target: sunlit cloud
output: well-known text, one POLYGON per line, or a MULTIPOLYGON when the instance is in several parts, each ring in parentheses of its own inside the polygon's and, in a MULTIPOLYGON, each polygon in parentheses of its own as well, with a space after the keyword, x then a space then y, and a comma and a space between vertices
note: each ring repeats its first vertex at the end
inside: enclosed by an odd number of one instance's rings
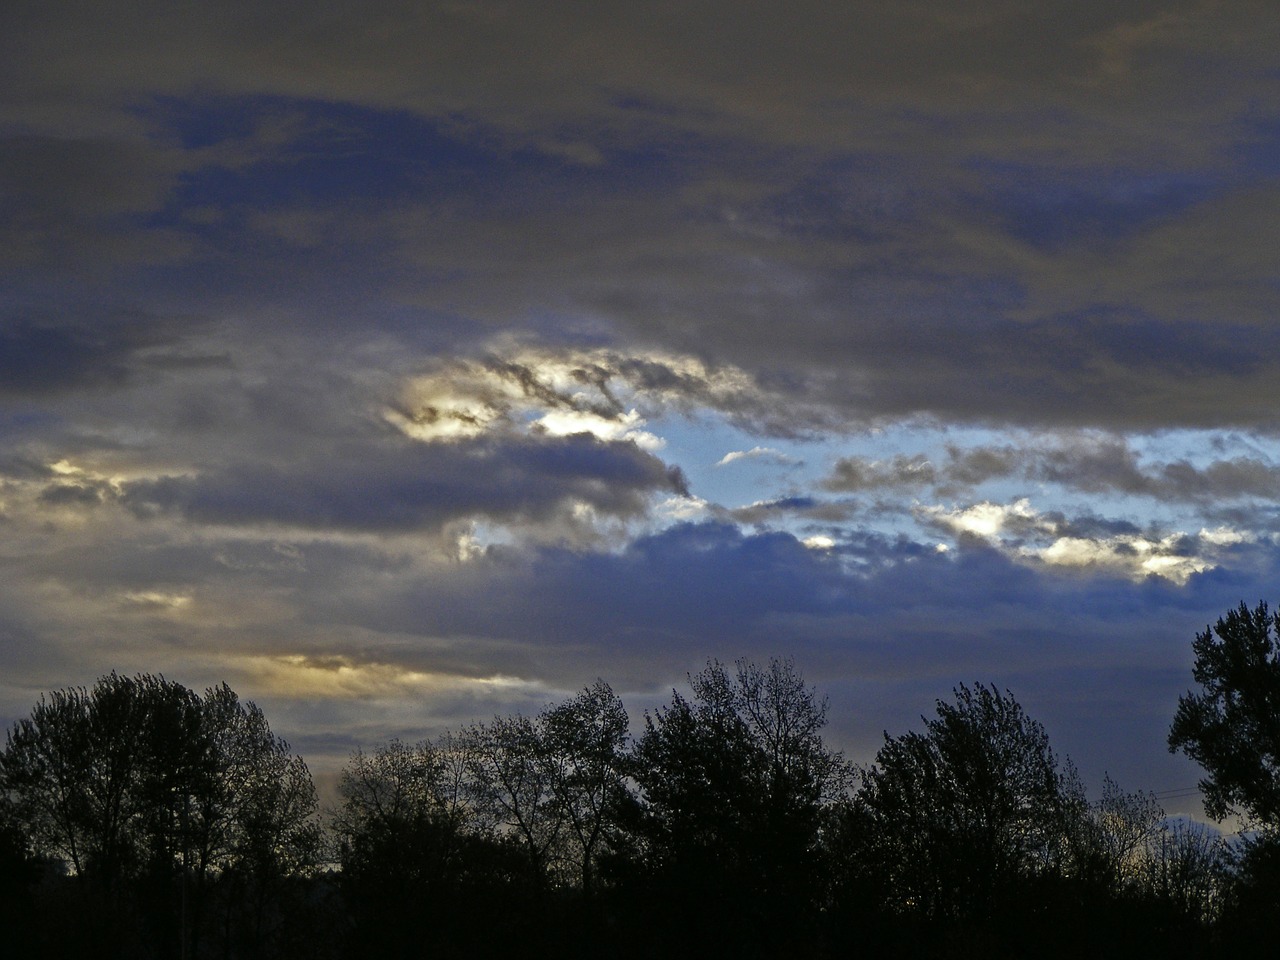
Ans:
POLYGON ((795 458, 774 448, 762 446, 755 446, 749 450, 741 451, 732 451, 724 455, 714 466, 721 467, 743 460, 762 460, 775 463, 789 465, 798 462, 795 458))
POLYGON ((1182 536, 1172 535, 1155 541, 1136 536, 1095 539, 1061 537, 1045 548, 1022 548, 1020 552, 1025 556, 1036 558, 1050 565, 1093 569, 1116 573, 1140 580, 1149 575, 1163 578, 1184 585, 1192 575, 1213 568, 1216 564, 1205 558, 1186 555, 1182 549, 1182 536))
MULTIPOLYGON (((664 439, 642 428, 651 420, 672 415, 717 415, 736 422, 766 423, 775 421, 787 409, 782 398, 757 383, 747 372, 731 365, 712 367, 694 357, 655 351, 628 353, 620 351, 535 348, 498 341, 485 359, 457 361, 409 379, 396 402, 387 407, 385 417, 414 438, 429 441, 478 436, 492 431, 541 429, 556 435, 587 432, 604 439, 630 439, 649 450, 661 448, 664 439)), ((744 457, 767 457, 780 462, 791 462, 785 454, 764 446, 727 457, 725 463, 744 457)), ((797 418, 806 416, 803 405, 790 404, 797 418)))
POLYGON ((703 518, 708 514, 710 506, 708 501, 696 496, 667 498, 658 503, 655 509, 656 516, 675 522, 685 522, 703 518))
POLYGON ((665 440, 639 428, 647 422, 632 409, 616 417, 607 418, 591 412, 571 411, 553 411, 545 414, 532 422, 531 426, 536 430, 541 430, 553 436, 567 436, 586 432, 603 440, 621 440, 634 442, 643 449, 652 451, 662 449, 665 445, 665 440))
POLYGON ((1023 533, 1029 530, 1039 533, 1053 533, 1057 525, 1045 519, 1032 508, 1027 498, 1021 498, 1010 504, 999 504, 986 501, 966 507, 948 510, 939 506, 924 506, 917 510, 928 521, 957 534, 970 534, 986 538, 995 538, 1007 533, 1023 533))
POLYGON ((1205 543, 1215 546, 1228 546, 1256 542, 1256 536, 1246 531, 1237 530, 1223 525, 1212 529, 1201 529, 1198 535, 1199 539, 1205 543))
POLYGON ((814 535, 801 540, 805 547, 815 550, 829 550, 835 547, 835 540, 828 536, 822 535, 814 535))
POLYGON ((1137 580, 1153 575, 1183 586, 1195 574, 1216 568, 1220 549, 1248 542, 1253 538, 1226 527, 1202 531, 1196 538, 1176 532, 1156 536, 1135 532, 1117 532, 1083 535, 1074 528, 1099 524, 1074 523, 1062 516, 1048 516, 1034 509, 1026 497, 1007 504, 984 502, 952 510, 937 506, 919 507, 916 512, 925 522, 955 535, 977 537, 1015 559, 1035 561, 1053 567, 1122 576, 1137 580))
POLYGON ((476 677, 416 670, 390 663, 360 662, 343 655, 320 656, 297 654, 244 657, 239 666, 267 695, 292 698, 349 699, 373 699, 437 695, 472 690, 496 691, 503 690, 514 692, 537 689, 536 685, 514 677, 499 675, 476 677))
POLYGON ((140 607, 175 610, 188 606, 193 598, 188 594, 170 593, 152 590, 146 591, 132 591, 124 593, 122 598, 129 603, 140 607))

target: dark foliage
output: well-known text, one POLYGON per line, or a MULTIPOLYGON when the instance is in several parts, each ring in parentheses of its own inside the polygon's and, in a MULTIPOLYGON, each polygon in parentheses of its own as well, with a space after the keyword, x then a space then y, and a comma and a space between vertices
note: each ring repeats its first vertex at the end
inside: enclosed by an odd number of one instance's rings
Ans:
POLYGON ((123 677, 111 673, 92 687, 57 691, 41 699, 30 716, 11 728, 0 762, 0 779, 8 822, 22 834, 24 853, 45 872, 35 890, 41 948, 54 955, 139 957, 200 956, 204 951, 230 957, 282 956, 287 942, 296 938, 285 918, 291 900, 308 900, 296 881, 312 872, 320 838, 315 793, 306 767, 269 729, 260 710, 223 685, 200 695, 158 676, 123 677), (59 913, 76 917, 75 924, 54 922, 59 913))
POLYGON ((1208 814, 1220 819, 1239 810, 1263 829, 1280 830, 1280 654, 1276 635, 1280 614, 1272 614, 1263 602, 1252 611, 1243 603, 1195 638, 1193 675, 1203 692, 1181 696, 1169 736, 1170 750, 1182 750, 1204 767, 1208 775, 1200 784, 1208 814))

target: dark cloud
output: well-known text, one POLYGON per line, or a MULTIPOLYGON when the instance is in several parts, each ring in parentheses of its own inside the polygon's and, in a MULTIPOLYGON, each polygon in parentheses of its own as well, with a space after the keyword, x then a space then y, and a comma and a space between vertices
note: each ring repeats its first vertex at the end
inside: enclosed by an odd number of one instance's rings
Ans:
POLYGON ((139 139, 20 135, 0 138, 0 270, 6 275, 20 275, 22 270, 61 265, 97 270, 106 264, 134 261, 164 262, 172 259, 185 244, 173 233, 146 228, 140 218, 159 209, 176 180, 175 158, 139 139))
POLYGON ((110 488, 103 484, 60 483, 47 486, 39 495, 39 501, 43 504, 51 506, 95 506, 103 502, 104 498, 110 494, 110 488))
POLYGON ((783 648, 796 657, 810 680, 829 690, 858 689, 858 699, 837 697, 835 723, 846 735, 872 744, 889 715, 907 724, 960 679, 994 682, 1012 688, 1035 714, 1047 714, 1092 778, 1107 768, 1127 781, 1151 783, 1153 763, 1162 777, 1187 776, 1185 763, 1161 762, 1164 735, 1178 696, 1190 681, 1190 644, 1197 629, 1242 597, 1265 591, 1278 563, 1274 548, 1244 547, 1236 571, 1198 574, 1183 588, 1153 579, 1137 587, 1122 577, 1061 578, 974 543, 948 555, 922 545, 863 535, 837 552, 808 550, 787 534, 744 535, 731 525, 680 526, 633 543, 619 554, 547 550, 532 555, 496 554, 370 595, 362 582, 317 596, 311 613, 325 623, 361 623, 383 633, 379 655, 425 668, 469 652, 473 671, 520 661, 524 673, 565 689, 601 674, 623 689, 650 689, 714 656, 763 658, 783 648), (1108 725, 1129 725, 1127 747, 1105 747, 1108 725), (431 642, 426 646, 397 639, 415 634, 431 642), (466 638, 440 648, 438 638, 466 638))
POLYGON ((130 349, 128 344, 103 342, 85 330, 21 322, 0 327, 0 392, 7 394, 48 394, 75 387, 119 383, 123 381, 127 371, 123 362, 130 349))
POLYGON ((735 523, 750 524, 767 524, 775 521, 796 518, 813 522, 839 523, 851 520, 858 513, 858 505, 848 501, 827 501, 808 496, 790 496, 756 503, 746 506, 722 511, 724 515, 735 523))
POLYGON ((1023 459, 1023 452, 1011 446, 983 447, 964 449, 950 444, 947 449, 947 461, 945 469, 945 477, 949 483, 973 486, 994 479, 1013 475, 1023 459))
POLYGON ((133 373, 171 353, 198 321, 163 317, 133 311, 98 316, 89 320, 65 321, 0 317, 0 397, 49 397, 75 389, 123 386, 133 373), (156 354, 154 359, 147 356, 148 351, 156 354))
POLYGON ((37 262, 62 263, 45 242, 73 243, 81 222, 104 232, 104 255, 145 239, 160 253, 185 258, 190 281, 223 298, 238 284, 254 300, 359 300, 368 290, 492 323, 588 313, 618 332, 745 367, 790 403, 746 412, 780 436, 867 418, 925 413, 973 422, 1158 428, 1171 425, 1274 427, 1275 296, 1263 251, 1273 248, 1275 190, 1259 160, 1276 131, 1260 119, 1277 96, 1266 53, 1280 26, 1266 7, 1244 2, 1210 7, 1192 1, 1125 6, 1059 4, 1031 13, 988 2, 959 18, 943 4, 800 6, 779 15, 756 9, 727 20, 713 9, 643 16, 613 3, 591 13, 379 4, 355 17, 323 5, 298 22, 275 9, 234 3, 220 16, 176 15, 159 7, 87 17, 56 5, 11 14, 7 114, 26 131, 3 141, 14 215, 37 262))
POLYGON ((121 500, 139 516, 172 513, 203 524, 272 524, 320 529, 386 532, 439 528, 450 521, 472 517, 511 522, 543 519, 578 502, 607 515, 632 516, 642 512, 649 494, 657 492, 688 494, 681 473, 628 442, 606 443, 582 434, 563 438, 392 445, 355 449, 342 456, 275 467, 260 463, 224 467, 192 477, 172 476, 124 484, 121 500))

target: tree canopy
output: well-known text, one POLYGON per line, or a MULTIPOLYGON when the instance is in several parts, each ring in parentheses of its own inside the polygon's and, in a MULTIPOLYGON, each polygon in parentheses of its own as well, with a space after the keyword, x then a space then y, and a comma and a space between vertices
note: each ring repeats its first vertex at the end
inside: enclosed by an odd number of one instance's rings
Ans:
POLYGON ((1277 647, 1277 635, 1280 631, 1280 613, 1271 613, 1264 601, 1251 610, 1243 603, 1196 637, 1193 647, 1196 658, 1192 675, 1202 690, 1181 696, 1168 738, 1170 751, 1181 750, 1201 765, 1209 775, 1200 782, 1207 812, 1218 820, 1239 811, 1259 829, 1280 831, 1280 651, 1277 647))
POLYGON ((307 767, 270 729, 260 709, 241 700, 224 684, 199 695, 180 684, 149 674, 127 677, 112 673, 90 687, 52 691, 10 730, 0 760, 0 784, 11 821, 20 826, 32 857, 62 866, 120 916, 123 891, 150 889, 163 900, 180 890, 182 915, 175 922, 173 910, 148 911, 165 921, 148 935, 167 943, 181 936, 192 951, 197 945, 211 882, 257 901, 251 936, 261 940, 264 905, 285 878, 306 874, 316 862, 321 836, 316 794, 307 767))
POLYGON ((986 910, 1001 892, 1053 868, 1064 857, 1071 817, 1079 815, 1082 802, 1069 771, 1063 771, 1042 726, 1026 714, 1011 694, 983 685, 959 686, 952 702, 937 701, 935 718, 924 719, 925 730, 886 738, 872 765, 863 770, 854 809, 868 839, 865 852, 884 881, 882 893, 890 905, 932 917, 950 917, 986 910))
POLYGON ((624 704, 603 679, 530 715, 498 716, 410 744, 397 740, 353 753, 338 782, 339 804, 323 829, 308 769, 270 729, 262 712, 223 684, 199 694, 159 676, 105 676, 92 687, 49 692, 10 731, 0 758, 0 908, 11 942, 49 956, 383 959, 444 955, 596 956, 603 942, 620 958, 692 954, 741 957, 811 956, 1128 956, 1160 951, 1251 950, 1275 929, 1280 856, 1266 788, 1274 781, 1275 616, 1241 607, 1197 639, 1197 676, 1206 692, 1182 698, 1170 742, 1204 758, 1222 811, 1237 804, 1261 827, 1261 841, 1231 847, 1213 830, 1167 819, 1154 794, 1122 791, 1108 776, 1100 799, 1090 804, 1072 765, 1052 751, 1046 730, 1006 691, 992 685, 958 686, 917 731, 885 736, 872 764, 855 768, 823 740, 828 704, 787 659, 709 663, 645 718, 634 740, 624 704), (318 864, 327 833, 334 862, 318 864))

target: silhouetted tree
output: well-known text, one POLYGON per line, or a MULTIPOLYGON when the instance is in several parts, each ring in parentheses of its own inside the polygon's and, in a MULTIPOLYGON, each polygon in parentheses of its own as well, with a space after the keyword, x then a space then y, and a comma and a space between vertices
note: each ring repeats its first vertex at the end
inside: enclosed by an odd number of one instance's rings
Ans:
POLYGON ((1163 810, 1152 793, 1125 792, 1109 776, 1105 776, 1102 794, 1072 826, 1070 840, 1072 871, 1083 883, 1096 887, 1101 895, 1117 896, 1145 883, 1154 845, 1161 842, 1165 831, 1163 810))
POLYGON ((395 740, 371 755, 357 752, 342 773, 338 790, 344 801, 332 824, 339 843, 343 892, 353 920, 350 954, 355 956, 410 957, 422 955, 427 927, 431 941, 443 949, 451 946, 450 925, 461 905, 456 900, 466 852, 462 831, 466 815, 448 778, 449 765, 446 753, 427 741, 411 747, 395 740))
POLYGON ((1195 637, 1193 677, 1202 688, 1200 693, 1189 692, 1180 698, 1168 739, 1170 751, 1182 750, 1203 767, 1209 776, 1199 781, 1208 814, 1218 820, 1239 811, 1262 830, 1280 831, 1280 657, 1274 632, 1280 625, 1280 615, 1270 613, 1264 601, 1252 611, 1243 603, 1195 637))
POLYGON ((1224 956, 1267 956, 1275 951, 1276 930, 1280 927, 1280 838, 1274 830, 1248 836, 1237 843, 1223 889, 1222 903, 1218 926, 1224 956))
POLYGON ((1037 886, 1054 878, 1068 860, 1068 841, 1074 820, 1083 813, 1083 795, 1071 771, 1061 769, 1041 725, 1027 716, 1011 695, 982 685, 956 688, 954 702, 937 701, 937 717, 924 720, 925 732, 886 738, 872 765, 861 772, 862 784, 848 813, 862 870, 869 873, 862 892, 873 893, 886 909, 943 932, 961 956, 995 948, 992 941, 1013 935, 1008 927, 1037 886))
POLYGON ((565 811, 555 801, 553 782, 554 772, 544 760, 544 751, 537 725, 527 717, 517 715, 508 717, 495 717, 490 723, 479 723, 465 729, 458 737, 466 749, 466 789, 469 803, 483 821, 518 841, 528 859, 529 876, 539 883, 551 883, 551 872, 559 867, 564 839, 565 811))
POLYGON ((564 845, 571 880, 579 882, 586 898, 594 894, 599 860, 610 839, 616 837, 618 811, 627 791, 624 768, 629 722, 627 710, 606 682, 600 680, 564 702, 547 708, 538 716, 535 726, 538 739, 539 760, 546 772, 550 803, 567 841, 564 845))
POLYGON ((6 950, 17 956, 35 956, 38 948, 38 928, 35 915, 36 900, 35 891, 46 866, 32 855, 22 828, 12 816, 12 811, 0 792, 0 931, 6 950))
POLYGON ((1142 893, 1169 908, 1171 915, 1186 920, 1186 926, 1204 926, 1217 919, 1232 868, 1230 848, 1220 835, 1200 824, 1176 820, 1162 825, 1147 844, 1147 854, 1139 865, 1136 879, 1142 893))
POLYGON ((515 952, 538 956, 540 935, 554 931, 546 910, 539 912, 541 885, 531 866, 526 842, 499 815, 472 806, 472 796, 489 796, 469 781, 476 745, 473 735, 445 735, 435 742, 425 741, 409 747, 395 740, 371 755, 356 753, 344 771, 338 788, 344 803, 333 819, 342 865, 341 888, 352 922, 345 951, 350 957, 403 958, 459 954, 490 956, 515 952))
POLYGON ((742 955, 774 955, 786 940, 794 950, 813 932, 818 886, 819 830, 825 805, 845 784, 843 759, 821 741, 827 705, 799 677, 790 661, 772 660, 766 669, 741 660, 734 675, 717 662, 691 678, 693 701, 673 692, 671 704, 645 717, 645 731, 634 749, 632 774, 640 790, 634 825, 646 885, 640 899, 649 915, 663 918, 644 933, 666 937, 668 950, 677 942, 683 950, 737 951, 742 955))
MULTIPOLYGON (((197 951, 210 877, 239 874, 250 884, 259 942, 274 880, 306 870, 313 863, 319 836, 315 793, 305 766, 270 729, 254 704, 243 704, 225 684, 200 697, 182 685, 154 676, 122 677, 114 673, 99 680, 91 690, 75 688, 44 695, 29 716, 12 727, 0 760, 0 783, 35 856, 65 863, 81 891, 85 917, 100 916, 117 929, 136 913, 138 943, 129 947, 123 934, 110 941, 123 952, 173 953, 184 935, 191 955, 197 951)), ((227 907, 244 922, 247 903, 243 895, 227 907)))

